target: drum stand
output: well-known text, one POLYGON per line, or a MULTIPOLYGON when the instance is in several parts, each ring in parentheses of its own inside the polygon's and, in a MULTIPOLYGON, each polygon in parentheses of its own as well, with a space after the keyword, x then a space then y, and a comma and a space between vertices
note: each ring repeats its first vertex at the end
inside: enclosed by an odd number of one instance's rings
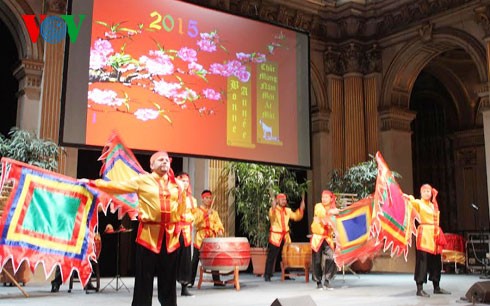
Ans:
POLYGON ((239 266, 235 266, 234 270, 224 273, 218 271, 214 271, 205 269, 201 266, 200 267, 200 272, 198 284, 197 288, 200 289, 203 282, 210 282, 214 284, 222 285, 229 284, 234 284, 236 291, 240 291, 239 274, 239 266), (213 280, 204 279, 204 273, 210 274, 214 274, 223 275, 225 276, 233 274, 233 278, 225 281, 216 282, 213 280))

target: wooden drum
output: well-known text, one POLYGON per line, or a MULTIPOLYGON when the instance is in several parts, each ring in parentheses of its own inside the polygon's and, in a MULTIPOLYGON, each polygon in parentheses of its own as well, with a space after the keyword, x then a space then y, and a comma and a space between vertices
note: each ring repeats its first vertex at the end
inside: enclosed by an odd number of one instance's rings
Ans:
POLYGON ((284 268, 302 268, 311 266, 312 251, 311 246, 309 242, 305 242, 303 243, 295 243, 285 244, 282 251, 282 261, 284 268))
POLYGON ((451 262, 458 263, 464 265, 465 263, 465 244, 463 236, 449 233, 445 233, 444 235, 447 242, 442 252, 442 258, 443 262, 451 262))
POLYGON ((204 238, 200 251, 200 259, 202 267, 207 270, 213 270, 222 272, 233 271, 237 266, 240 271, 246 270, 248 268, 250 260, 250 245, 248 239, 244 237, 226 237, 222 238, 204 238))

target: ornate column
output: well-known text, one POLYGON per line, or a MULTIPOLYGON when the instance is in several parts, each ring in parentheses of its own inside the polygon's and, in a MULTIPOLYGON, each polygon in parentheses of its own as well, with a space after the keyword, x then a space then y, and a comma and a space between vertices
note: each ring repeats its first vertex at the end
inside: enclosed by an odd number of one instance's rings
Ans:
POLYGON ((44 65, 42 62, 24 59, 14 71, 13 74, 19 82, 18 100, 17 119, 16 121, 18 126, 22 129, 30 131, 38 135, 40 123, 39 118, 39 114, 41 111, 40 95, 41 97, 41 83, 44 65))
MULTIPOLYGON (((456 132, 452 136, 452 140, 454 152, 454 175, 456 183, 452 196, 456 197, 455 203, 450 207, 449 214, 449 218, 452 228, 461 228, 477 231, 489 224, 487 201, 488 203, 487 186, 481 183, 486 180, 487 174, 480 170, 484 167, 489 154, 485 154, 485 147, 484 132, 480 129, 475 129, 456 132), (471 207, 471 203, 479 206, 479 211, 475 212, 471 207), (474 219, 474 213, 478 213, 477 220, 474 219)), ((487 128, 489 127, 487 121, 487 128)))
POLYGON ((345 131, 344 135, 345 147, 345 160, 344 167, 347 168, 360 162, 365 161, 367 156, 366 151, 366 141, 365 118, 364 99, 363 76, 361 67, 362 59, 362 51, 360 45, 351 42, 343 51, 345 72, 344 77, 344 119, 345 131))
MULTIPOLYGON (((43 73, 41 102, 42 107, 40 115, 39 137, 51 140, 55 142, 59 142, 61 98, 65 46, 64 43, 52 44, 44 42, 44 62, 45 68, 43 73)), ((74 148, 63 148, 63 151, 59 158, 58 167, 58 172, 74 177, 77 175, 78 149, 74 148)), ((49 0, 45 2, 45 13, 49 15, 57 15, 66 13, 66 0, 49 0)))
POLYGON ((481 99, 481 110, 483 118, 484 145, 485 151, 486 178, 487 190, 487 202, 489 214, 490 219, 490 197, 488 197, 488 193, 490 193, 490 100, 488 96, 488 91, 487 96, 481 99))
POLYGON ((210 189, 215 197, 216 197, 214 207, 218 212, 221 220, 225 228, 225 236, 235 236, 235 208, 234 203, 229 201, 227 194, 228 188, 231 178, 222 176, 223 169, 226 167, 226 161, 220 160, 215 160, 211 159, 209 162, 209 172, 208 176, 210 189))
MULTIPOLYGON (((490 88, 490 6, 482 6, 475 9, 475 20, 480 26, 484 33, 484 40, 486 44, 487 58, 487 82, 485 90, 480 90, 479 97, 480 95, 480 107, 483 117, 485 153, 487 193, 490 193, 490 101, 488 88, 490 88)), ((487 194, 489 217, 490 219, 490 198, 487 194)))
POLYGON ((380 111, 381 126, 380 129, 380 150, 383 156, 390 167, 402 175, 402 179, 399 180, 400 186, 404 192, 413 194, 413 175, 412 164, 411 123, 415 118, 416 114, 406 109, 391 107, 391 108, 380 111))
MULTIPOLYGON (((344 162, 345 158, 344 135, 345 131, 344 106, 344 84, 341 76, 342 72, 341 57, 341 52, 329 46, 327 50, 324 54, 324 58, 326 81, 327 105, 325 111, 327 110, 329 103, 330 113, 330 124, 331 146, 327 150, 331 151, 332 157, 332 164, 330 169, 343 169, 345 164, 344 162)), ((315 152, 325 152, 323 151, 314 151, 315 152)), ((326 148, 318 148, 322 150, 326 148)), ((328 130, 328 125, 326 127, 328 130)))
POLYGON ((366 149, 368 154, 374 155, 379 149, 379 128, 378 107, 382 77, 381 72, 381 52, 375 43, 366 53, 366 59, 364 69, 365 73, 364 80, 364 92, 365 114, 366 142, 366 149))

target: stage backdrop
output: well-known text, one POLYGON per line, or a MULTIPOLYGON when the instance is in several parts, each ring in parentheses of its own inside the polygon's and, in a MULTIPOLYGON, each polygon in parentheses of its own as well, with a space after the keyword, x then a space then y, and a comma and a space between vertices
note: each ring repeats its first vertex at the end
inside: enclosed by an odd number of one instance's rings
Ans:
POLYGON ((102 147, 113 130, 117 130, 131 149, 152 151, 162 149, 182 155, 244 160, 310 167, 309 37, 306 33, 212 10, 180 1, 91 0, 70 2, 71 12, 79 30, 76 42, 67 43, 67 55, 65 69, 61 139, 63 145, 102 147), (87 16, 81 21, 80 14, 87 16))

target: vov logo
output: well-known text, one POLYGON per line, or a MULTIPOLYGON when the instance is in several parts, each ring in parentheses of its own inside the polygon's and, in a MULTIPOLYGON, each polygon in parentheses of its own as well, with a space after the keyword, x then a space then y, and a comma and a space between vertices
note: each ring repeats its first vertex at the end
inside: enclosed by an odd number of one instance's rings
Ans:
POLYGON ((32 42, 36 43, 40 34, 44 41, 51 44, 56 44, 64 40, 67 32, 71 43, 76 43, 82 24, 86 16, 85 14, 80 14, 78 17, 78 24, 76 24, 73 15, 39 15, 40 27, 36 21, 36 15, 22 15, 25 24, 32 42))

